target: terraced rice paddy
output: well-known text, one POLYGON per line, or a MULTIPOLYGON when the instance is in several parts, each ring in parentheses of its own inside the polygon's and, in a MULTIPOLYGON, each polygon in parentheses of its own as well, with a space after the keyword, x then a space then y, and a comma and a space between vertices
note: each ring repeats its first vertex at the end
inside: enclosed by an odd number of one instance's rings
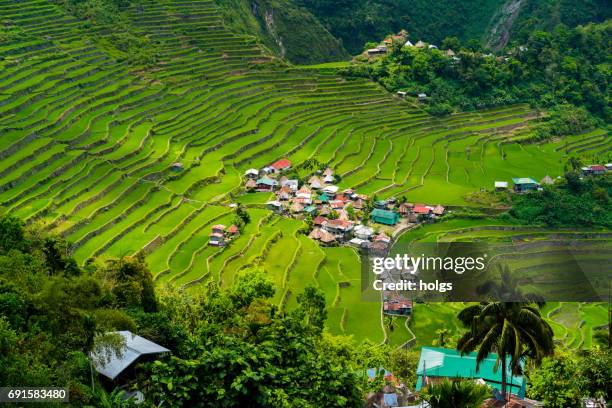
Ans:
POLYGON ((277 219, 258 207, 266 197, 239 196, 243 170, 268 164, 284 156, 298 164, 312 157, 335 168, 342 177, 341 187, 354 187, 367 194, 409 196, 412 201, 461 205, 465 193, 491 186, 494 180, 523 176, 560 175, 562 159, 568 152, 590 154, 610 150, 609 134, 596 132, 542 145, 521 145, 516 142, 529 133, 529 124, 539 113, 524 105, 455 115, 445 119, 432 119, 414 104, 392 97, 375 84, 362 80, 348 81, 336 76, 331 66, 278 68, 253 38, 229 32, 212 0, 142 1, 126 11, 127 22, 140 35, 148 37, 159 49, 159 60, 151 70, 136 69, 114 58, 104 45, 110 34, 102 27, 89 27, 46 0, 0 0, 0 12, 4 24, 18 26, 23 35, 0 45, 0 204, 4 211, 40 224, 72 241, 75 257, 81 262, 132 254, 144 249, 157 281, 196 290, 209 278, 230 286, 239 271, 253 264, 263 266, 279 286, 276 301, 291 308, 296 294, 308 284, 317 284, 325 291, 330 308, 330 330, 378 341, 384 339, 379 305, 359 302, 358 259, 352 249, 322 249, 298 233, 299 222, 277 219), (225 250, 206 246, 211 225, 232 221, 231 201, 245 203, 252 219, 241 237, 225 250), (184 163, 183 172, 171 172, 171 163, 184 163))
MULTIPOLYGON (((604 231, 548 230, 479 219, 453 219, 447 221, 418 228, 404 234, 396 243, 396 247, 410 243, 452 242, 463 241, 473 242, 480 240, 504 248, 511 243, 513 249, 520 245, 520 250, 502 254, 511 270, 519 272, 521 279, 527 282, 520 283, 520 288, 525 294, 530 292, 529 280, 541 278, 549 274, 558 279, 578 273, 578 267, 590 271, 592 277, 609 270, 607 265, 612 251, 608 233, 604 231), (560 242, 571 242, 572 250, 570 260, 567 253, 558 252, 560 242)), ((586 303, 553 301, 546 303, 542 312, 555 331, 555 339, 566 347, 575 349, 591 347, 593 340, 592 336, 595 329, 606 326, 608 322, 607 303, 586 303)), ((429 345, 436 337, 435 331, 441 328, 446 328, 456 337, 462 330, 456 317, 457 312, 465 305, 461 303, 427 303, 415 305, 414 320, 408 330, 395 337, 416 335, 417 345, 429 345)), ((604 276, 602 282, 593 281, 594 286, 601 286, 607 294, 608 277, 604 276)))

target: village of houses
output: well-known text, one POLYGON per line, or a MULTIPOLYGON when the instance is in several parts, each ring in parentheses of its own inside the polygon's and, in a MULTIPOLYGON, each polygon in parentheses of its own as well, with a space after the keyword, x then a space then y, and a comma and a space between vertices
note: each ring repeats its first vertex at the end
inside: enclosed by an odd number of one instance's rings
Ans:
POLYGON ((291 162, 287 159, 281 159, 262 169, 250 169, 245 172, 245 189, 249 192, 275 193, 276 199, 266 202, 266 207, 279 215, 296 218, 312 220, 312 229, 308 236, 325 246, 346 244, 361 248, 367 248, 385 250, 389 245, 392 237, 400 231, 427 219, 434 219, 446 213, 444 207, 437 205, 413 204, 405 202, 400 203, 396 198, 373 201, 367 196, 351 189, 341 190, 334 184, 336 180, 333 169, 329 168, 318 171, 305 182, 295 179, 290 179, 282 174, 291 169, 291 162))
MULTIPOLYGON (((425 222, 432 222, 446 214, 446 208, 438 204, 410 203, 394 197, 383 200, 375 200, 352 189, 341 190, 333 183, 337 182, 332 168, 317 171, 307 180, 290 179, 285 175, 292 169, 292 162, 283 158, 261 169, 248 169, 244 174, 244 186, 247 193, 266 193, 275 195, 275 199, 267 202, 266 207, 278 215, 311 221, 312 229, 309 233, 309 237, 324 246, 348 245, 378 251, 386 251, 391 244, 392 238, 405 230, 425 222)), ((240 233, 237 225, 214 225, 209 236, 209 246, 224 246, 240 233)), ((539 182, 530 177, 512 178, 512 189, 516 194, 540 189, 545 185, 551 185, 555 182, 550 176, 546 176, 539 182)), ((612 164, 586 166, 581 169, 583 175, 600 175, 612 171, 612 164)), ((494 191, 504 191, 509 189, 509 183, 505 181, 494 181, 494 191)))

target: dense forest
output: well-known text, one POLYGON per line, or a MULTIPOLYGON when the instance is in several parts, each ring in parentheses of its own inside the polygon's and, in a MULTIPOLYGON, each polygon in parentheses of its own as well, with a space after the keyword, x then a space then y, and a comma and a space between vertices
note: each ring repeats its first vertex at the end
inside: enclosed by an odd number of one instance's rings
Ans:
POLYGON ((522 41, 534 30, 549 30, 561 23, 571 27, 590 22, 601 22, 611 17, 612 11, 607 0, 582 0, 578 1, 556 0, 534 0, 518 1, 490 0, 474 0, 464 1, 454 0, 441 2, 396 0, 387 1, 365 0, 296 0, 296 2, 311 11, 336 37, 341 39, 346 49, 353 54, 358 53, 364 43, 378 39, 389 33, 406 29, 414 39, 439 44, 445 37, 456 36, 462 40, 476 39, 484 44, 495 46, 505 44, 506 39, 522 41), (508 11, 517 8, 517 12, 508 11))
POLYGON ((152 402, 165 401, 164 406, 201 406, 214 407, 251 406, 278 407, 335 407, 360 406, 365 392, 381 387, 382 376, 375 381, 366 381, 365 367, 389 367, 409 384, 415 381, 416 356, 414 352, 393 351, 388 347, 365 343, 356 345, 351 338, 330 336, 324 329, 326 317, 325 301, 321 292, 311 286, 298 297, 299 307, 291 312, 281 312, 270 300, 276 289, 262 270, 245 270, 231 289, 222 290, 213 282, 197 296, 162 287, 156 294, 150 272, 141 257, 112 260, 102 265, 89 265, 81 269, 68 254, 68 245, 61 237, 49 235, 35 226, 26 227, 19 219, 3 216, 0 220, 0 384, 26 386, 59 386, 69 388, 71 406, 100 406, 121 399, 120 392, 105 388, 93 376, 87 354, 98 349, 118 353, 123 345, 119 336, 107 334, 117 330, 130 330, 171 349, 172 356, 162 361, 141 366, 134 387, 144 390, 152 402))
MULTIPOLYGON (((354 64, 344 70, 343 74, 348 77, 360 76, 374 79, 391 91, 405 90, 410 94, 426 93, 428 97, 427 110, 434 115, 448 114, 456 110, 469 110, 521 102, 528 102, 544 108, 558 107, 561 116, 574 110, 563 108, 564 103, 583 109, 606 121, 611 117, 609 94, 612 21, 599 24, 590 24, 572 29, 560 24, 553 32, 534 31, 523 45, 509 49, 507 53, 496 55, 485 52, 477 42, 469 41, 465 43, 454 37, 446 38, 439 49, 429 48, 406 47, 398 40, 387 55, 371 59, 363 56, 354 64), (454 55, 448 53, 448 49, 453 50, 454 55)), ((573 113, 584 117, 575 122, 585 128, 590 127, 585 114, 573 113)))
POLYGON ((550 227, 595 227, 612 228, 612 202, 610 198, 612 194, 612 177, 606 176, 581 177, 579 166, 567 171, 564 178, 554 186, 545 186, 542 191, 535 191, 528 194, 518 194, 513 196, 512 203, 513 207, 509 214, 526 224, 541 224, 550 227))
MULTIPOLYGON (((195 296, 166 287, 155 291, 148 268, 141 257, 119 259, 80 268, 68 254, 66 241, 34 226, 25 227, 19 219, 3 216, 0 220, 0 383, 23 386, 57 386, 69 388, 71 406, 129 407, 132 402, 123 400, 125 390, 138 389, 145 391, 148 406, 156 406, 162 401, 165 406, 231 407, 236 406, 285 407, 360 407, 367 392, 379 390, 385 383, 382 370, 373 381, 364 372, 369 367, 386 367, 412 390, 416 381, 417 352, 366 342, 357 344, 349 337, 330 335, 324 328, 327 313, 323 293, 310 286, 298 298, 298 307, 290 312, 281 311, 269 301, 276 290, 265 272, 259 269, 245 270, 231 289, 221 290, 214 282, 195 296), (116 330, 130 330, 171 349, 171 356, 137 366, 136 378, 127 389, 119 390, 100 383, 92 370, 87 354, 99 350, 120 354, 123 344, 119 336, 109 333, 116 330)), ((557 406, 577 401, 583 396, 612 396, 610 385, 612 352, 596 348, 576 355, 563 352, 543 359, 541 368, 529 368, 532 395, 557 406)), ((430 389, 424 394, 433 398, 445 389, 430 389)))

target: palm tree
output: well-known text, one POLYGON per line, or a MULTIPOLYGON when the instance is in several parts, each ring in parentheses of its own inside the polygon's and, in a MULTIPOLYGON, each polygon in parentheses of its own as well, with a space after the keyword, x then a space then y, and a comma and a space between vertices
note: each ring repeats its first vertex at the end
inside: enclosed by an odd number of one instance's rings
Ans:
POLYGON ((467 408, 480 407, 490 394, 490 389, 485 385, 480 385, 473 381, 463 380, 445 380, 438 384, 428 386, 424 394, 424 399, 427 400, 431 408, 467 408))
POLYGON ((507 359, 510 358, 510 367, 512 374, 518 375, 522 374, 521 362, 526 358, 530 358, 535 365, 540 365, 543 358, 554 353, 553 332, 550 326, 542 317, 536 304, 527 302, 483 302, 476 305, 469 306, 461 311, 457 317, 469 330, 458 340, 457 349, 463 354, 474 351, 478 348, 476 370, 489 353, 496 352, 498 357, 497 366, 501 361, 502 375, 502 395, 506 398, 507 372, 507 359))

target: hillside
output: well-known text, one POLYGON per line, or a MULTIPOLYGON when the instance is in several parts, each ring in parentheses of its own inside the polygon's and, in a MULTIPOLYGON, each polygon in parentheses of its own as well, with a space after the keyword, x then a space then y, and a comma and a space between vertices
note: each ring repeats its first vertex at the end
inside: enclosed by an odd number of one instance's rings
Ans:
POLYGON ((519 43, 524 43, 532 32, 536 30, 552 31, 558 24, 563 24, 571 28, 592 22, 600 23, 612 17, 612 9, 607 0, 584 0, 580 1, 554 0, 507 0, 503 6, 499 8, 492 18, 490 26, 484 37, 486 45, 495 49, 501 49, 511 41, 515 41, 519 43))
POLYGON ((297 64, 308 64, 332 61, 347 60, 349 56, 342 46, 340 42, 327 31, 316 18, 305 9, 299 7, 290 0, 216 0, 216 4, 220 7, 225 22, 236 32, 254 35, 279 56, 297 64))
MULTIPOLYGON (((467 193, 492 186, 495 180, 527 175, 539 178, 559 175, 569 154, 592 154, 609 150, 610 138, 601 130, 535 145, 519 144, 533 132, 532 123, 542 114, 524 104, 464 113, 434 120, 416 102, 393 97, 378 85, 364 79, 346 80, 327 67, 294 68, 275 58, 250 35, 235 34, 222 19, 223 13, 212 0, 144 1, 114 9, 66 11, 64 7, 44 0, 0 1, 5 22, 0 47, 0 175, 0 202, 3 211, 65 236, 79 265, 143 251, 157 284, 170 283, 197 291, 210 278, 228 287, 243 268, 260 264, 279 288, 273 301, 282 307, 296 307, 296 295, 312 282, 325 291, 331 331, 379 341, 384 338, 378 304, 361 301, 358 254, 351 248, 322 248, 299 232, 301 221, 273 216, 263 205, 271 198, 265 194, 243 194, 242 175, 247 168, 264 166, 286 156, 298 167, 312 157, 334 169, 343 178, 339 186, 382 197, 407 195, 414 201, 465 206, 467 193), (206 245, 212 225, 231 223, 236 213, 230 204, 242 203, 252 219, 241 236, 224 250, 206 245), (173 171, 172 164, 181 163, 183 171, 173 171)), ((310 172, 300 168, 302 178, 310 172)))
POLYGON ((470 0, 466 1, 456 0, 437 2, 418 0, 393 0, 389 1, 367 0, 342 1, 328 0, 294 0, 313 13, 334 36, 341 39, 344 46, 352 54, 362 52, 365 42, 376 41, 389 34, 405 29, 409 32, 410 38, 416 40, 420 39, 433 43, 440 43, 445 37, 456 36, 464 40, 474 38, 478 39, 483 36, 492 17, 503 3, 503 0, 470 0))
POLYGON ((552 30, 557 24, 562 23, 572 27, 590 22, 602 22, 611 17, 612 10, 606 0, 581 0, 577 1, 555 0, 456 0, 435 2, 420 0, 394 0, 388 1, 366 0, 337 1, 333 0, 294 0, 299 4, 311 11, 335 37, 341 39, 344 46, 352 55, 362 51, 365 42, 376 41, 385 36, 406 29, 414 42, 420 39, 429 43, 438 44, 446 37, 455 36, 464 41, 475 39, 495 49, 500 49, 512 40, 522 41, 534 30, 552 30))

